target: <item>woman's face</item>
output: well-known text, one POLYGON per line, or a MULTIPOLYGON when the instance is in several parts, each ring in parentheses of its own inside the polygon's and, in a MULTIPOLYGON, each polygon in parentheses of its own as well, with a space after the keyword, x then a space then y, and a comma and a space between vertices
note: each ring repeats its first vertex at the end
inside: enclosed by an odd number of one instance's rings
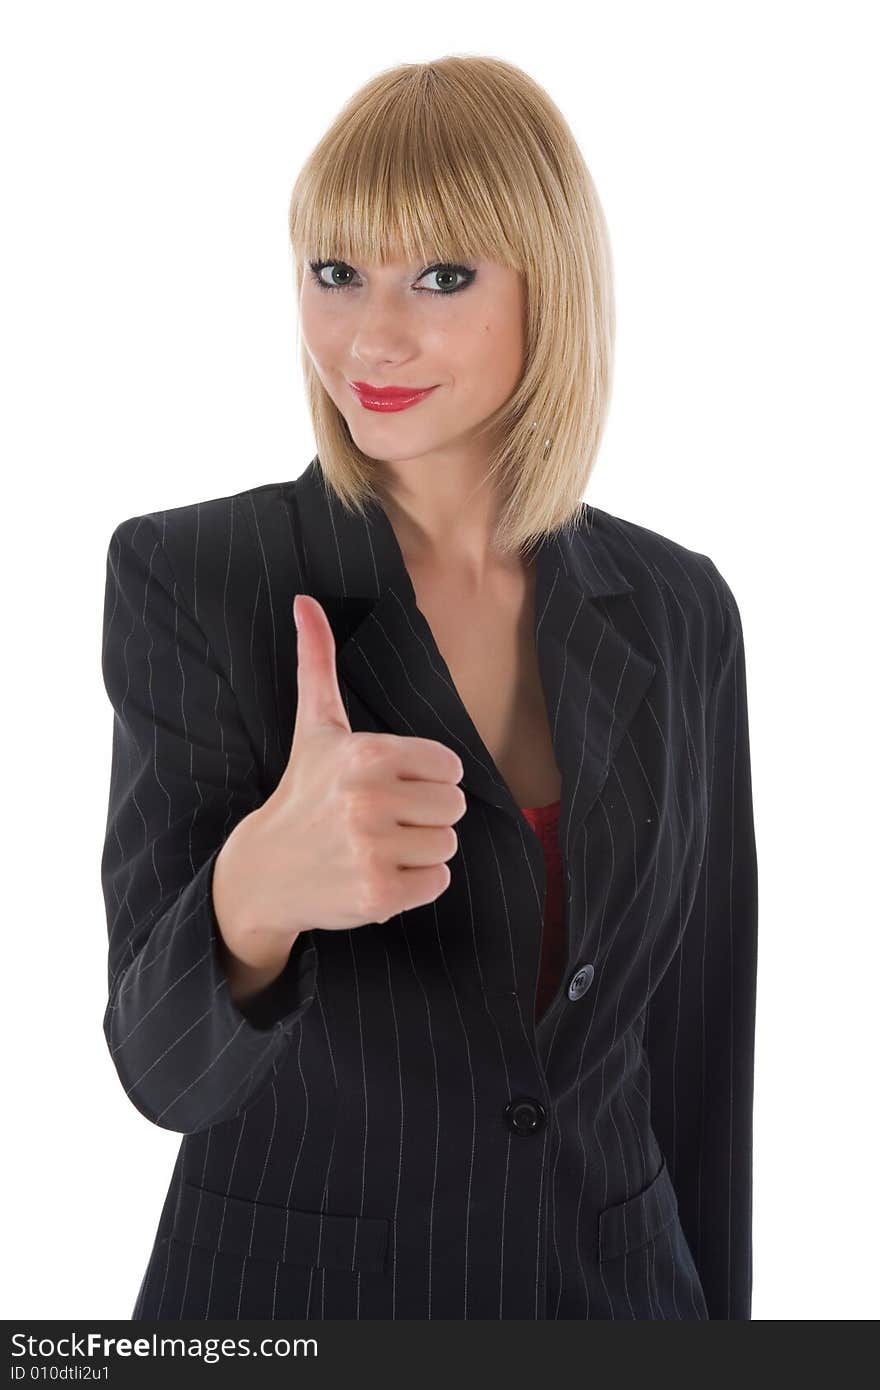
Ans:
POLYGON ((519 272, 486 260, 469 260, 467 264, 386 262, 380 265, 306 262, 300 304, 302 338, 321 381, 347 422, 353 441, 366 456, 388 461, 409 459, 467 444, 470 431, 510 399, 524 368, 525 306, 524 280, 519 272), (415 403, 394 411, 371 409, 351 386, 352 381, 374 387, 435 388, 415 403))

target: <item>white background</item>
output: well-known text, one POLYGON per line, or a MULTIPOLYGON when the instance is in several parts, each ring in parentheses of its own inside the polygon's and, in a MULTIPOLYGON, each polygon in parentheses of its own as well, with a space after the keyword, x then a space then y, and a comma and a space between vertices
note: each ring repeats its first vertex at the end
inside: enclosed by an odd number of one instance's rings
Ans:
POLYGON ((745 635, 760 892, 758 1031, 755 1068, 754 1319, 877 1318, 878 704, 877 676, 878 248, 876 6, 851 3, 583 3, 330 6, 258 3, 30 3, 4 6, 1 42, 2 250, 4 791, 3 954, 3 1315, 8 1318, 128 1318, 144 1271, 180 1137, 149 1124, 127 1100, 105 1046, 106 927, 98 870, 107 810, 112 714, 101 680, 101 619, 107 543, 120 519, 298 476, 315 452, 296 353, 296 307, 286 229, 287 198, 300 165, 350 94, 379 69, 456 52, 486 53, 518 63, 546 88, 572 126, 600 192, 613 243, 619 327, 612 413, 587 500, 711 556, 737 596, 745 635))

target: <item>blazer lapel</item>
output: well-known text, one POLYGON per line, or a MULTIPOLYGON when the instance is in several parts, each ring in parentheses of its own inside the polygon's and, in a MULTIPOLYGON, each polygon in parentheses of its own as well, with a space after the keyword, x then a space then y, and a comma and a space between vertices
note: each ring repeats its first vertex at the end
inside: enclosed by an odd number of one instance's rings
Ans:
POLYGON ((350 637, 337 650, 340 676, 390 732, 433 739, 445 744, 460 756, 463 768, 462 786, 470 793, 501 809, 509 809, 510 793, 463 704, 425 618, 417 606, 414 593, 394 584, 388 586, 350 637))
MULTIPOLYGON (((471 720, 417 600, 392 526, 382 506, 371 503, 365 520, 347 511, 324 482, 316 457, 293 485, 300 552, 304 557, 309 591, 323 606, 334 631, 341 689, 349 688, 383 728, 392 733, 436 739, 456 751, 465 769, 461 784, 468 793, 517 818, 522 812, 471 720)), ((618 743, 645 695, 656 667, 608 622, 593 601, 599 597, 630 592, 633 588, 585 519, 581 541, 564 529, 545 539, 536 552, 535 643, 552 739, 562 780, 560 830, 566 848, 601 791, 618 743)), ((361 724, 354 706, 349 710, 353 729, 361 724)))
POLYGON ((535 609, 537 654, 553 742, 562 779, 560 835, 564 849, 570 850, 574 837, 604 787, 616 749, 646 694, 657 664, 638 651, 603 615, 594 599, 631 592, 634 586, 623 576, 597 534, 588 531, 580 542, 561 532, 556 534, 543 565, 539 553, 535 609))

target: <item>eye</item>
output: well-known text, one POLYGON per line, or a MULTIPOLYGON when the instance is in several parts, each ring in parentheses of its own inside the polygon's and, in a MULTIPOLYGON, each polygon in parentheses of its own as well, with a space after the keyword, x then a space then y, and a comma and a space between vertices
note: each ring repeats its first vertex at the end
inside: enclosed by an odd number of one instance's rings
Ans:
POLYGON ((348 273, 353 274, 353 269, 344 262, 328 260, 329 261, 310 261, 309 265, 314 281, 321 289, 336 290, 347 288, 347 283, 329 283, 322 277, 322 271, 328 269, 335 274, 337 267, 341 269, 342 274, 348 273))
MULTIPOLYGON (((426 292, 431 294, 448 296, 459 292, 469 286, 476 277, 476 270, 462 265, 443 263, 439 263, 424 270, 419 276, 419 281, 430 275, 440 277, 441 288, 428 288, 426 292), (463 283, 449 285, 451 277, 458 277, 463 283)), ((321 289, 332 291, 344 290, 351 287, 351 280, 344 278, 354 276, 354 269, 343 261, 337 260, 309 261, 309 266, 314 283, 321 289), (327 270, 337 282, 332 284, 322 275, 327 270), (344 277, 339 284, 339 276, 344 277)))
POLYGON ((431 267, 423 272, 419 279, 423 279, 427 276, 438 276, 443 283, 441 289, 429 289, 429 293, 440 294, 451 294, 467 287, 475 279, 476 272, 466 267, 452 264, 443 264, 431 267), (456 276, 464 280, 464 283, 449 285, 449 279, 456 276))

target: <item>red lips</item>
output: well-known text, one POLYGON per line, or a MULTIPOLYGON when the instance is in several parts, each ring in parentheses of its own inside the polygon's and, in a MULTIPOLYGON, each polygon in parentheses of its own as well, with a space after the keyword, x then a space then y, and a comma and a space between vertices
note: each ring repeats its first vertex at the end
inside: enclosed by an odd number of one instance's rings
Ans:
POLYGON ((363 381, 354 381, 350 383, 358 393, 373 399, 393 399, 408 398, 426 393, 434 387, 413 388, 398 386, 377 387, 363 381))
POLYGON ((355 381, 349 383, 362 405, 367 409, 387 412, 406 409, 420 401, 437 387, 431 387, 422 389, 393 386, 378 388, 364 382, 355 381))

